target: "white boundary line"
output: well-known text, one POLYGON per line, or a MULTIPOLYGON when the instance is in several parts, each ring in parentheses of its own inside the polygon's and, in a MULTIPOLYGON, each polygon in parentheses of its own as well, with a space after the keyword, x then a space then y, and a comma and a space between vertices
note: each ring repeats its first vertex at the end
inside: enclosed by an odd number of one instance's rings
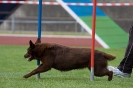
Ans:
MULTIPOLYGON (((92 31, 91 28, 90 28, 77 16, 65 3, 61 0, 56 0, 57 2, 61 4, 61 5, 73 18, 81 25, 83 26, 81 27, 85 27, 84 28, 88 33, 92 35, 92 31)), ((95 33, 95 37, 98 42, 105 48, 109 48, 109 46, 96 34, 95 33)))
MULTIPOLYGON (((39 2, 37 1, 2 1, 0 0, 0 3, 3 3, 8 4, 6 3, 11 4, 39 4, 39 2)), ((97 3, 97 6, 133 6, 133 3, 97 3)), ((77 6, 93 6, 93 3, 73 3, 69 2, 71 3, 65 3, 66 5, 77 6)), ((45 5, 60 5, 60 3, 56 2, 44 2, 43 0, 42 4, 45 5)))

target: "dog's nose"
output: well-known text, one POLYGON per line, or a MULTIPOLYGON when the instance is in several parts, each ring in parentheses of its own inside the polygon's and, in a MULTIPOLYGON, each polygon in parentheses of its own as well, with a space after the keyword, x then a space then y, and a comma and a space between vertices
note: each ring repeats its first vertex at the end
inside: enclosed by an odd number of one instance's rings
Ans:
POLYGON ((24 58, 27 58, 28 56, 28 54, 26 54, 25 53, 24 58))
POLYGON ((24 55, 24 59, 26 56, 27 55, 24 55))

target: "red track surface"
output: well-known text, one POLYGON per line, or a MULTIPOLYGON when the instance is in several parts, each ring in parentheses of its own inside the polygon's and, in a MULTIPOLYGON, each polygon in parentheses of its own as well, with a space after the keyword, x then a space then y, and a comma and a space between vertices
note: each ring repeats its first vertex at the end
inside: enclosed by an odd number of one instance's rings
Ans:
MULTIPOLYGON (((41 40, 43 43, 54 43, 63 45, 68 46, 80 46, 87 47, 91 47, 91 38, 75 38, 77 37, 73 38, 65 37, 66 38, 62 37, 42 37, 41 40)), ((0 35, 0 45, 28 45, 29 44, 29 40, 32 40, 34 43, 36 41, 37 37, 33 37, 19 36, 5 36, 7 35, 3 36, 0 35)), ((96 41, 95 43, 96 47, 103 47, 96 41)))

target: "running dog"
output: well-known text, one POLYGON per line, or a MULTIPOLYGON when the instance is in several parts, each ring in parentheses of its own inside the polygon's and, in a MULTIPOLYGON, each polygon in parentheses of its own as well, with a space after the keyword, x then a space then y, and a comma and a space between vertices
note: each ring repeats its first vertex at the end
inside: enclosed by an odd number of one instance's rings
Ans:
MULTIPOLYGON (((27 53, 23 56, 26 58, 28 58, 28 61, 32 61, 34 59, 39 60, 41 61, 41 65, 31 72, 23 76, 24 78, 28 78, 35 74, 45 72, 51 69, 52 68, 56 69, 60 71, 67 71, 71 70, 76 69, 88 68, 90 71, 90 67, 91 49, 89 48, 72 48, 65 46, 60 45, 51 43, 41 43, 41 40, 38 38, 35 44, 30 40, 29 43, 29 48, 27 49, 27 53)), ((113 72, 108 70, 107 67, 108 64, 107 63, 108 60, 114 60, 116 57, 114 55, 108 54, 107 53, 96 50, 94 52, 94 75, 100 77, 104 76, 108 76, 108 81, 111 81, 113 77, 113 72)))

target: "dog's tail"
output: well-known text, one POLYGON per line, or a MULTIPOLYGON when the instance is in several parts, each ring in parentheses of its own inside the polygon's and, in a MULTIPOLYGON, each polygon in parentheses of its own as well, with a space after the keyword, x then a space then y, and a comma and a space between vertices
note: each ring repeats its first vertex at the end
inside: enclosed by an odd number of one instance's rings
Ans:
POLYGON ((103 53, 103 57, 107 59, 108 60, 113 60, 117 57, 111 54, 103 53))

